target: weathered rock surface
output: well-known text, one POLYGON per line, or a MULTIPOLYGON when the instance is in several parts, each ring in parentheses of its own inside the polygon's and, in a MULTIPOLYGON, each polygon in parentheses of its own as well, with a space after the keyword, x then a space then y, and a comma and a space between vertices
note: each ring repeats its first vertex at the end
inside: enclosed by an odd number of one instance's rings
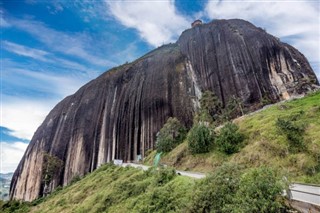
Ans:
POLYGON ((217 20, 210 23, 194 27, 183 32, 177 43, 163 46, 132 62, 110 70, 81 88, 74 94, 61 101, 49 114, 35 133, 14 175, 11 185, 11 198, 30 201, 42 195, 45 189, 51 191, 59 185, 66 185, 76 176, 81 176, 114 159, 135 160, 138 154, 144 156, 145 152, 154 147, 156 134, 169 117, 176 117, 189 128, 192 124, 193 116, 199 105, 199 99, 202 91, 209 90, 214 91, 225 105, 231 97, 235 96, 241 99, 247 108, 256 108, 264 97, 275 102, 297 94, 302 94, 312 89, 318 82, 316 77, 305 57, 293 47, 268 34, 263 30, 243 20, 217 20), (64 167, 54 174, 49 185, 45 187, 44 181, 43 160, 44 152, 61 159, 64 163, 64 167))

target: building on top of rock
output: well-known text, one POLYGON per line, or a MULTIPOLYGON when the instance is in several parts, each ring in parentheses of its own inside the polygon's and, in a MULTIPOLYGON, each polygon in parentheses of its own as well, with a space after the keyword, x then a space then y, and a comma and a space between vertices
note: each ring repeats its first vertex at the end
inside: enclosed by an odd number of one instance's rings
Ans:
POLYGON ((202 21, 199 19, 195 20, 191 25, 193 27, 200 25, 202 25, 202 21))

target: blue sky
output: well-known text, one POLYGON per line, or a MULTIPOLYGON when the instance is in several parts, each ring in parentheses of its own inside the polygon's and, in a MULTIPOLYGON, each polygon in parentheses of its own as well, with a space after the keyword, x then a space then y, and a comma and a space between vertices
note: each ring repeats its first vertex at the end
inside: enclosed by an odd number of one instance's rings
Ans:
POLYGON ((68 1, 4 0, 0 3, 1 49, 1 117, 0 130, 1 134, 0 147, 0 172, 9 172, 14 170, 34 132, 54 105, 68 95, 72 94, 81 86, 112 67, 131 61, 143 55, 149 51, 163 44, 176 41, 182 31, 190 27, 192 21, 199 18, 207 22, 213 19, 243 18, 249 21, 297 48, 306 56, 319 77, 320 73, 320 22, 320 4, 318 0, 281 1, 219 0, 208 1, 186 0, 156 0, 148 1, 144 0, 82 1, 68 1))

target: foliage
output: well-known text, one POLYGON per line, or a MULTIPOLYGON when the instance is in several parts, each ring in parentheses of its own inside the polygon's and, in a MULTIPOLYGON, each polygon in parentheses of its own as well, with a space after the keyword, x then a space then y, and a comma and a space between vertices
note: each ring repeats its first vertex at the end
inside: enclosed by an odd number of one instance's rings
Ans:
POLYGON ((239 187, 235 196, 236 207, 234 208, 234 212, 241 212, 245 213, 256 212, 262 213, 283 212, 285 207, 284 202, 282 195, 284 189, 288 188, 288 183, 279 177, 277 175, 275 171, 269 168, 265 167, 261 167, 259 168, 255 168, 250 170, 246 173, 242 175, 240 180, 239 187))
POLYGON ((276 125, 278 129, 279 129, 281 133, 285 134, 290 146, 289 147, 290 151, 295 152, 303 151, 305 149, 305 145, 303 140, 303 136, 305 131, 305 126, 304 124, 300 124, 297 122, 299 119, 304 113, 305 112, 301 111, 297 114, 294 114, 285 118, 278 118, 276 122, 276 125))
POLYGON ((156 144, 156 148, 158 152, 168 152, 170 151, 183 141, 186 135, 186 131, 185 127, 181 124, 177 118, 172 118, 170 117, 159 132, 157 136, 156 144))
POLYGON ((227 154, 232 154, 238 151, 240 145, 244 139, 244 135, 237 130, 239 130, 238 126, 232 123, 229 122, 220 130, 220 134, 216 137, 215 143, 219 151, 221 151, 227 154))
POLYGON ((224 164, 212 174, 199 182, 195 187, 194 194, 192 198, 190 209, 191 212, 224 212, 228 213, 232 211, 232 206, 230 206, 234 201, 234 195, 239 187, 240 177, 241 171, 239 166, 232 164, 224 164))
POLYGON ((174 170, 170 168, 163 168, 159 170, 152 168, 147 171, 144 171, 130 167, 119 167, 109 164, 101 166, 95 171, 87 175, 77 182, 51 194, 43 199, 37 201, 30 206, 31 212, 48 212, 46 213, 64 212, 131 212, 135 213, 140 212, 180 212, 186 209, 194 184, 194 180, 189 178, 176 175, 174 170))
MULTIPOLYGON (((316 92, 309 94, 303 98, 288 101, 268 107, 235 120, 234 123, 240 127, 238 131, 245 135, 245 139, 240 145, 238 152, 231 155, 228 155, 223 152, 218 151, 216 142, 213 148, 209 153, 196 155, 191 154, 188 150, 188 142, 187 140, 170 152, 162 156, 161 161, 165 164, 176 167, 180 170, 187 170, 206 173, 210 172, 223 164, 223 162, 239 163, 248 167, 258 167, 262 165, 268 165, 281 170, 284 172, 291 171, 288 175, 292 180, 298 182, 320 184, 320 125, 320 92, 316 92), (294 119, 293 123, 299 125, 307 124, 303 137, 305 148, 303 152, 292 152, 286 134, 282 133, 276 125, 277 118, 290 119, 294 119)), ((151 165, 155 151, 150 161, 146 162, 151 165)), ((217 128, 217 135, 221 128, 217 128)))
POLYGON ((187 137, 188 143, 188 147, 189 151, 193 154, 204 153, 209 152, 213 144, 214 138, 213 139, 213 135, 210 130, 210 129, 203 124, 195 124, 190 130, 187 137))
POLYGON ((5 202, 0 200, 0 212, 7 213, 26 213, 30 211, 30 203, 28 202, 17 201, 15 200, 9 201, 5 201, 5 202))
POLYGON ((176 176, 176 172, 175 169, 171 168, 160 168, 157 172, 155 178, 156 184, 159 185, 163 185, 169 182, 176 176))
POLYGON ((81 176, 78 174, 76 174, 72 179, 70 182, 70 186, 71 185, 81 180, 81 176))
POLYGON ((281 193, 286 187, 282 180, 276 174, 273 170, 265 167, 252 169, 247 172, 243 172, 240 167, 234 164, 224 164, 214 173, 196 185, 190 208, 190 212, 208 212, 231 213, 231 212, 238 213, 253 213, 257 212, 265 213, 280 212, 285 208, 285 204, 282 202, 281 193))
POLYGON ((200 101, 200 108, 201 106, 200 115, 200 121, 203 121, 210 122, 219 120, 219 116, 221 113, 222 108, 222 104, 216 95, 211 91, 206 90, 202 95, 200 101))
POLYGON ((240 115, 244 115, 242 99, 241 101, 238 97, 232 96, 228 101, 224 109, 223 110, 222 116, 224 120, 229 121, 233 118, 235 118, 240 115))
POLYGON ((44 182, 46 185, 50 183, 55 175, 59 175, 62 170, 64 162, 62 160, 55 156, 51 155, 47 153, 44 153, 43 156, 43 167, 42 171, 43 173, 43 178, 44 182))

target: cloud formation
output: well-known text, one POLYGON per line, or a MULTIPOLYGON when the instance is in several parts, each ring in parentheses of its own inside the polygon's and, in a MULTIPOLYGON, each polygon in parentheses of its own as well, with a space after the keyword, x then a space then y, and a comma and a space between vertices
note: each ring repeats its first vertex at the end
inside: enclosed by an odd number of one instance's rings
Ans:
POLYGON ((55 51, 61 54, 68 55, 73 57, 77 57, 89 63, 102 68, 110 67, 115 65, 115 63, 106 59, 101 55, 97 55, 97 51, 91 46, 94 42, 92 38, 88 34, 84 33, 76 33, 70 34, 53 29, 48 27, 43 23, 38 21, 32 20, 27 20, 11 18, 11 19, 6 20, 10 25, 15 27, 28 33, 35 38, 47 46, 50 50, 55 51))
POLYGON ((110 12, 116 20, 126 27, 133 28, 137 30, 143 40, 156 47, 169 42, 175 42, 176 38, 179 36, 182 31, 188 28, 190 24, 190 20, 178 13, 176 9, 173 1, 131 1, 121 0, 117 1, 105 1, 108 7, 110 12))
POLYGON ((315 2, 306 0, 296 1, 244 1, 240 0, 234 1, 222 0, 214 0, 212 1, 208 1, 205 11, 206 16, 212 19, 225 19, 238 18, 247 20, 259 27, 265 28, 270 33, 278 37, 283 41, 288 43, 295 47, 305 55, 314 66, 316 72, 320 75, 320 17, 319 12, 320 4, 315 2))
POLYGON ((48 60, 46 57, 49 53, 45 51, 27 47, 25 46, 10 42, 5 40, 2 43, 4 49, 10 52, 12 52, 22 56, 30 57, 34 59, 46 62, 48 62, 48 60))
POLYGON ((12 130, 9 134, 18 138, 21 138, 31 140, 34 133, 38 127, 43 121, 45 117, 54 105, 54 102, 46 102, 34 100, 22 100, 19 98, 4 98, 5 100, 2 105, 2 123, 1 125, 11 130, 12 130))
POLYGON ((28 145, 28 144, 20 142, 6 143, 8 142, 0 142, 0 173, 6 173, 13 172, 16 168, 20 161, 28 145))

